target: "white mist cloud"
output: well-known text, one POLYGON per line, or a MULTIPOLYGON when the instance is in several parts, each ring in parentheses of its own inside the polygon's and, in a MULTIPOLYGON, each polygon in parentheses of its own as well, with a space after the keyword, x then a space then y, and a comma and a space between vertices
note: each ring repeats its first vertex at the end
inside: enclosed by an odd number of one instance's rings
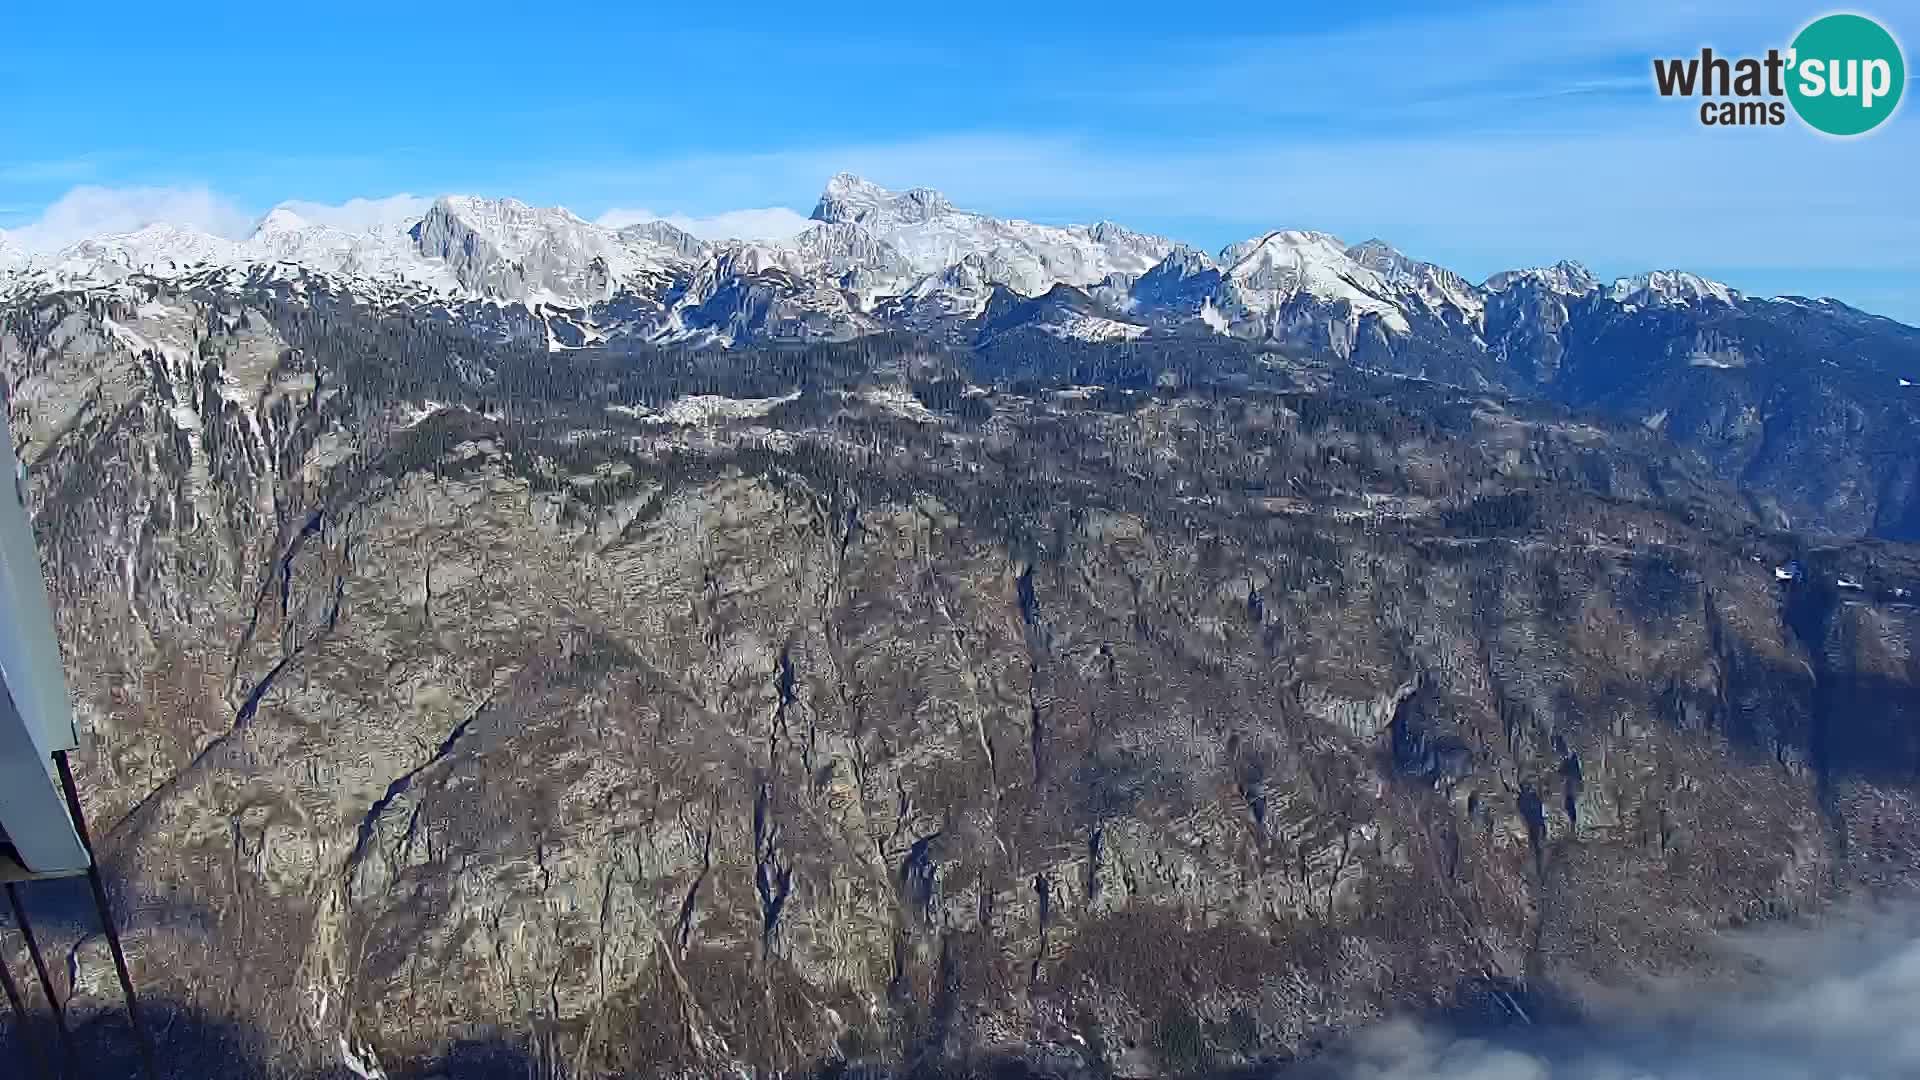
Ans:
POLYGON ((1772 929, 1730 939, 1729 945, 1754 975, 1739 988, 1649 986, 1630 1015, 1616 1012, 1585 1026, 1523 1029, 1476 1038, 1405 1020, 1384 1023, 1358 1033, 1346 1047, 1310 1068, 1308 1075, 1353 1080, 1890 1080, 1920 1075, 1920 957, 1920 911, 1888 907, 1849 913, 1816 929, 1772 929))
POLYGON ((432 203, 432 198, 405 193, 379 198, 353 198, 337 205, 301 200, 291 200, 280 203, 279 208, 287 210, 312 223, 352 232, 366 231, 385 226, 414 222, 423 216, 432 203))
POLYGON ((91 237, 130 232, 158 222, 229 238, 243 237, 250 229, 254 218, 229 200, 205 187, 122 187, 78 186, 50 205, 36 219, 7 233, 10 244, 28 252, 53 252, 91 237))
POLYGON ((708 240, 750 240, 768 242, 785 242, 812 223, 809 218, 789 208, 778 206, 727 211, 705 216, 694 216, 683 214, 661 214, 642 209, 613 208, 600 215, 596 223, 609 228, 617 228, 649 221, 662 220, 694 236, 708 240))
MULTIPOLYGON (((10 261, 28 254, 52 253, 89 238, 131 232, 159 222, 228 239, 243 239, 251 233, 261 215, 242 208, 237 202, 206 187, 121 187, 83 186, 72 189, 25 224, 10 230, 0 230, 0 249, 10 261)), ((661 219, 698 237, 710 240, 740 239, 767 242, 785 242, 810 224, 808 217, 787 207, 771 206, 697 215, 682 213, 663 214, 636 208, 614 208, 601 215, 597 224, 611 228, 661 219)), ((338 203, 291 199, 276 205, 310 223, 354 233, 413 222, 426 213, 433 199, 408 192, 382 197, 357 197, 338 203)))

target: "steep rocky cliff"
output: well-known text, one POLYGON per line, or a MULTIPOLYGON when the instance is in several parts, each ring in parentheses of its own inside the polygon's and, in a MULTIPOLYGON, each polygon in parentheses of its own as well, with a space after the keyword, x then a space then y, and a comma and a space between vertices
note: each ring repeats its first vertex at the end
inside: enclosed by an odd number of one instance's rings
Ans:
MULTIPOLYGON (((108 289, 40 297, 5 311, 0 356, 85 741, 78 767, 143 990, 173 1018, 160 1035, 180 1075, 646 1075, 921 1069, 1000 1060, 1055 1075, 1176 1074, 1280 1061, 1389 1011, 1484 1007, 1515 1019, 1603 984, 1689 968, 1716 927, 1813 909, 1838 892, 1913 872, 1918 559, 1901 546, 1808 547, 1648 424, 1618 427, 1561 409, 1210 342, 963 356, 893 337, 783 351, 548 350, 282 283, 186 288, 138 278, 108 289)), ((50 891, 39 903, 93 1055, 125 1048, 105 949, 50 891)))

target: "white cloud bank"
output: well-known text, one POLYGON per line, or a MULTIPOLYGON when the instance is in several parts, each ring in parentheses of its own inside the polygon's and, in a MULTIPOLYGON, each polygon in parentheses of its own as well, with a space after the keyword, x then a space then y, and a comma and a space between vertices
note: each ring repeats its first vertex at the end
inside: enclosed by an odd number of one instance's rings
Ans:
POLYGON ((432 198, 410 194, 398 194, 381 198, 354 198, 340 204, 329 204, 300 200, 291 200, 280 203, 278 208, 287 210, 312 223, 352 232, 368 231, 376 228, 415 221, 423 216, 432 203, 432 198))
MULTIPOLYGON (((24 226, 0 232, 0 250, 21 253, 52 253, 89 238, 132 232, 152 224, 165 224, 238 241, 250 234, 263 215, 243 209, 237 202, 205 187, 121 187, 85 186, 72 189, 24 226)), ((809 225, 811 220, 790 208, 776 206, 725 211, 703 216, 625 208, 608 209, 596 222, 604 227, 615 228, 661 219, 702 239, 785 242, 809 225)), ((434 201, 426 196, 404 193, 384 197, 355 198, 336 204, 291 199, 276 205, 309 223, 352 232, 363 232, 418 220, 434 201)))
POLYGON ((1920 1075, 1920 952, 1920 914, 1907 907, 1854 913, 1814 930, 1772 929, 1731 941, 1745 967, 1757 969, 1760 977, 1738 989, 1684 990, 1671 986, 1649 988, 1632 1012, 1575 1028, 1533 1028, 1475 1038, 1404 1020, 1382 1024, 1358 1034, 1347 1047, 1310 1066, 1303 1075, 1344 1080, 1879 1080, 1920 1075))
POLYGON ((25 252, 53 252, 92 237, 130 232, 158 222, 229 238, 243 236, 250 231, 255 218, 226 198, 204 187, 122 187, 82 186, 73 189, 45 209, 35 221, 4 234, 7 244, 25 252))

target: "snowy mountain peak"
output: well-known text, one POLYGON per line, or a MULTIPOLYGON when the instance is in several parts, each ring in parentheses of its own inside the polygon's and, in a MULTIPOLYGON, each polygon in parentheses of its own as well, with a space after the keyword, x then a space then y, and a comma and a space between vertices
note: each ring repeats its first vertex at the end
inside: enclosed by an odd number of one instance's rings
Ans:
POLYGON ((1483 286, 1486 291, 1497 293, 1504 292, 1517 285, 1529 285, 1549 292, 1567 296, 1582 296, 1600 287, 1598 281, 1581 263, 1571 260, 1562 260, 1548 267, 1533 267, 1500 272, 1487 279, 1483 286))
POLYGON ((1231 273, 1240 264, 1278 258, 1285 260, 1308 257, 1336 263, 1353 261, 1346 255, 1344 243, 1334 235, 1319 231, 1287 229, 1273 231, 1261 236, 1230 245, 1220 253, 1219 261, 1231 273))
POLYGON ((1038 296, 1058 282, 1087 288, 1115 274, 1137 275, 1155 264, 1172 245, 1168 241, 1107 223, 1094 226, 1055 226, 995 217, 956 209, 941 193, 923 187, 897 193, 850 174, 841 174, 830 180, 812 216, 820 224, 802 233, 796 244, 801 247, 848 249, 867 244, 884 259, 867 278, 872 284, 896 277, 892 259, 901 260, 897 281, 901 287, 935 273, 975 253, 982 254, 991 279, 1025 296, 1038 296))
POLYGON ((926 188, 914 188, 904 192, 894 192, 850 173, 840 173, 829 181, 812 214, 814 220, 830 223, 857 223, 883 227, 924 223, 954 210, 953 206, 941 192, 926 188))
POLYGON ((293 211, 283 206, 277 206, 267 213, 255 226, 254 235, 296 232, 316 227, 312 223, 293 211))
POLYGON ((1392 330, 1405 334, 1410 328, 1404 312, 1394 299, 1394 291, 1380 275, 1352 258, 1339 238, 1324 232, 1301 230, 1278 230, 1224 249, 1220 262, 1227 267, 1226 277, 1235 290, 1239 305, 1252 312, 1271 312, 1304 298, 1323 303, 1347 302, 1354 315, 1375 314, 1392 330))
POLYGON ((835 174, 827 181, 820 201, 836 200, 849 203, 875 204, 891 197, 892 193, 887 189, 854 173, 844 171, 835 174))
POLYGON ((638 275, 660 272, 666 251, 657 244, 641 245, 622 243, 618 234, 590 223, 562 208, 535 208, 512 198, 490 199, 468 196, 441 196, 408 234, 420 256, 444 265, 461 288, 481 295, 511 300, 580 306, 608 299, 619 284, 638 275))
POLYGON ((118 277, 134 271, 169 272, 228 261, 234 254, 234 245, 228 240, 197 230, 155 222, 133 232, 88 239, 63 250, 52 261, 51 268, 60 273, 73 274, 95 273, 104 277, 118 277))
POLYGON ((537 208, 513 198, 489 198, 461 195, 444 195, 435 200, 422 224, 437 215, 456 217, 506 250, 528 251, 542 244, 603 231, 561 207, 537 208))
MULTIPOLYGON (((1360 264, 1380 274, 1391 282, 1410 282, 1415 278, 1436 273, 1457 276, 1451 271, 1436 264, 1413 258, 1381 239, 1373 238, 1346 249, 1348 256, 1360 264)), ((1463 279, 1462 286, 1471 288, 1463 279)))
POLYGON ((1740 294, 1724 284, 1689 272, 1674 270, 1650 272, 1618 279, 1609 290, 1609 298, 1620 303, 1647 307, 1684 305, 1709 301, 1732 306, 1740 294))
POLYGON ((1138 247, 1158 245, 1164 247, 1166 242, 1148 234, 1142 233, 1114 222, 1102 220, 1089 227, 1087 231, 1088 236, 1097 242, 1104 244, 1138 247))
POLYGON ((1393 265, 1410 264, 1415 261, 1381 238, 1374 237, 1348 248, 1348 254, 1356 260, 1368 265, 1393 265))
POLYGON ((1349 248, 1347 254, 1362 266, 1375 272, 1392 287, 1413 297, 1429 310, 1444 317, 1447 308, 1452 308, 1470 320, 1478 318, 1484 307, 1481 297, 1465 278, 1451 270, 1433 263, 1411 258, 1382 240, 1375 238, 1349 248))
POLYGON ((1218 270, 1216 262, 1202 250, 1183 244, 1177 244, 1170 250, 1160 264, 1148 272, 1184 278, 1210 270, 1218 270))
POLYGON ((751 276, 776 271, 791 271, 795 253, 776 246, 750 241, 729 241, 715 248, 710 264, 723 276, 751 276))
POLYGON ((653 244, 672 252, 682 258, 696 261, 705 257, 712 249, 712 245, 662 220, 654 220, 624 227, 618 230, 615 235, 622 241, 629 244, 653 244))

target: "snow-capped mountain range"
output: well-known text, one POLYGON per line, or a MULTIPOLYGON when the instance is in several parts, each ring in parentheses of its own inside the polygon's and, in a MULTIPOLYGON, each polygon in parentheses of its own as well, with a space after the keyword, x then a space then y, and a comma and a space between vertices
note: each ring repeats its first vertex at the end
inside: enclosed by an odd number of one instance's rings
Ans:
POLYGON ((848 173, 830 179, 805 229, 784 243, 706 242, 659 220, 613 230, 559 208, 535 208, 515 200, 445 195, 417 218, 354 232, 307 220, 285 206, 268 213, 248 236, 237 241, 165 224, 88 240, 52 254, 30 254, 0 231, 0 296, 110 282, 133 276, 315 280, 389 302, 437 303, 478 313, 519 307, 528 317, 496 322, 527 334, 543 323, 554 349, 618 339, 743 343, 785 339, 844 338, 897 327, 960 341, 979 340, 994 302, 1029 300, 1034 330, 1097 342, 1176 333, 1220 333, 1351 353, 1365 338, 1390 342, 1434 329, 1482 344, 1489 300, 1527 293, 1557 304, 1596 294, 1628 308, 1739 304, 1744 298, 1726 286, 1683 271, 1659 271, 1603 285, 1576 263, 1504 272, 1477 286, 1451 270, 1410 257, 1375 239, 1351 246, 1325 232, 1277 230, 1229 246, 1214 256, 1109 222, 1064 227, 1000 219, 956 208, 937 190, 891 191, 848 173))
MULTIPOLYGON (((151 340, 100 312, 257 311, 271 321, 318 311, 343 327, 368 318, 409 333, 427 326, 477 344, 483 357, 598 348, 643 354, 648 345, 745 347, 902 332, 981 358, 992 375, 1178 386, 1185 372, 1326 362, 1495 394, 1536 397, 1629 420, 1703 456, 1726 477, 1755 489, 1778 524, 1809 521, 1840 534, 1920 537, 1920 491, 1908 456, 1888 453, 1920 432, 1920 330, 1828 300, 1748 297, 1698 274, 1666 269, 1604 283, 1575 261, 1500 272, 1479 283, 1372 239, 1352 246, 1325 232, 1280 228, 1210 253, 1108 222, 1061 227, 966 212, 929 188, 893 191, 845 173, 828 182, 806 227, 780 242, 706 241, 659 220, 613 228, 513 200, 452 196, 353 215, 363 226, 342 229, 324 212, 279 206, 238 241, 161 223, 43 253, 0 233, 0 328, 58 325, 75 334, 89 321, 128 346, 151 340)), ((473 360, 479 381, 495 360, 473 360)), ((189 357, 192 329, 174 344, 189 357)))

